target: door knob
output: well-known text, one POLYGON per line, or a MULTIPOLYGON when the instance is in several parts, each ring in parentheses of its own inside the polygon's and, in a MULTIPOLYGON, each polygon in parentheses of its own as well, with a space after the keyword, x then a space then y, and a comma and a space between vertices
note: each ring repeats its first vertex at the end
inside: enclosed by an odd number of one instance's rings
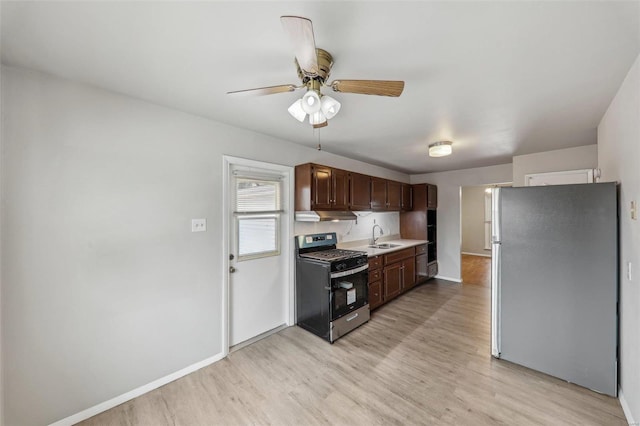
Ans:
POLYGON ((236 270, 235 267, 231 266, 229 268, 229 273, 233 273, 237 271, 236 270))

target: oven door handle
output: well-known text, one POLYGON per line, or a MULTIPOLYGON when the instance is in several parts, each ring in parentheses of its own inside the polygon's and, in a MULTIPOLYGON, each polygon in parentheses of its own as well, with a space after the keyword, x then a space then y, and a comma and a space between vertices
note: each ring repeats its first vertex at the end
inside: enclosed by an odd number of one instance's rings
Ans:
POLYGON ((362 266, 354 269, 350 269, 345 271, 331 273, 330 276, 331 279, 343 277, 359 273, 368 269, 369 266, 370 265, 366 264, 362 266))

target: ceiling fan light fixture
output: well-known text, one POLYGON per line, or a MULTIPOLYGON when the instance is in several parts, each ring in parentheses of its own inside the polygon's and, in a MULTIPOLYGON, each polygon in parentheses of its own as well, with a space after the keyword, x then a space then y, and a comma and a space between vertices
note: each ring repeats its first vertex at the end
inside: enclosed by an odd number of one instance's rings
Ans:
POLYGON ((293 103, 288 109, 288 112, 296 119, 301 122, 303 122, 306 116, 306 112, 304 110, 302 106, 302 99, 299 99, 293 103))
POLYGON ((309 90, 302 98, 302 107, 305 113, 310 114, 310 115, 320 111, 321 107, 321 103, 319 95, 313 90, 309 90))
POLYGON ((320 124, 325 123, 327 120, 327 116, 326 118, 322 111, 317 111, 316 113, 312 114, 309 115, 309 123, 312 125, 316 126, 320 124))
POLYGON ((324 95, 321 99, 321 109, 323 114, 329 119, 333 118, 339 111, 341 107, 341 105, 338 101, 333 98, 329 96, 324 95))
POLYGON ((429 145, 429 157, 441 157, 450 155, 452 152, 452 141, 439 141, 429 145))

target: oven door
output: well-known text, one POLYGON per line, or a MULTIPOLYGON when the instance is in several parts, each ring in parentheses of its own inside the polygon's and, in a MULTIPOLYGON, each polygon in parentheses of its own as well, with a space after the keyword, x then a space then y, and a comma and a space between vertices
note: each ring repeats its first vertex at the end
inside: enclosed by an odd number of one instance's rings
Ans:
POLYGON ((367 304, 368 302, 368 264, 346 271, 336 272, 331 274, 331 319, 334 320, 346 314, 367 304))

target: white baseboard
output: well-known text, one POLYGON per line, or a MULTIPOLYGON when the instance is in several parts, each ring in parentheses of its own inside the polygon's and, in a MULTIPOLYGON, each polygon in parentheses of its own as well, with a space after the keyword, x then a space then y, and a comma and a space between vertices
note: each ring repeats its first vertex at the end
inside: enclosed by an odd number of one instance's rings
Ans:
POLYGON ((491 258, 491 254, 485 254, 469 252, 461 252, 461 254, 467 255, 478 256, 491 258))
POLYGON ((629 425, 637 425, 640 424, 636 422, 633 417, 631 413, 630 408, 625 398, 621 388, 618 388, 618 398, 624 413, 627 421, 629 425))
POLYGON ((437 275, 433 278, 439 279, 461 283, 462 281, 462 279, 457 278, 453 278, 440 275, 437 275))
POLYGON ((223 354, 220 353, 216 355, 194 364, 147 384, 130 391, 65 418, 48 425, 51 426, 70 426, 87 419, 137 397, 178 379, 191 373, 214 363, 224 358, 223 354))

